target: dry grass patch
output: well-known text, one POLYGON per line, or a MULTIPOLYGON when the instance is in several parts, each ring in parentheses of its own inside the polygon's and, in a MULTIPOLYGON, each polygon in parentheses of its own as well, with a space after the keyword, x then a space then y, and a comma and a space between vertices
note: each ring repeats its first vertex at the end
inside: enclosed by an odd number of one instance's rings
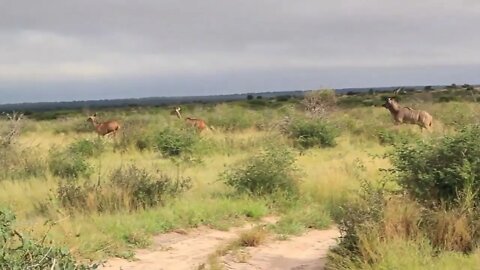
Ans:
POLYGON ((267 229, 263 226, 259 226, 261 227, 256 227, 250 230, 246 231, 242 233, 241 234, 238 240, 239 241, 239 245, 243 247, 255 247, 265 243, 268 237, 269 233, 267 229))

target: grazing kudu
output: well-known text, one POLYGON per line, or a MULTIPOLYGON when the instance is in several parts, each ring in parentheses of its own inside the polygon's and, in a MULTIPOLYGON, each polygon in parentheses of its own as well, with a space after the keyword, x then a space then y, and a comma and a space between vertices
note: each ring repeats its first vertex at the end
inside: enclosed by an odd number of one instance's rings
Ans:
POLYGON ((421 127, 421 131, 424 128, 428 130, 432 127, 432 116, 428 112, 421 110, 416 110, 409 107, 401 107, 398 102, 394 98, 388 97, 385 102, 382 106, 389 110, 396 124, 400 124, 404 123, 415 124, 421 127))
POLYGON ((96 118, 96 113, 88 117, 87 121, 92 123, 98 135, 103 136, 110 135, 115 135, 116 133, 120 128, 120 126, 118 122, 114 120, 107 121, 105 122, 99 123, 96 118))
MULTIPOLYGON (((194 127, 200 132, 207 128, 206 122, 202 119, 196 118, 186 117, 185 120, 187 124, 193 127, 194 127)), ((181 108, 179 107, 175 107, 170 114, 175 115, 180 119, 182 119, 182 117, 181 112, 180 114, 181 108)))

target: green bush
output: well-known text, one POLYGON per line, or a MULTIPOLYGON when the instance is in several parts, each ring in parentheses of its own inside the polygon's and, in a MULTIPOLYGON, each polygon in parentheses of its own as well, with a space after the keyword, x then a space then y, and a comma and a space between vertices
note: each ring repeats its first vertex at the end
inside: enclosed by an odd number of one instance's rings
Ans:
POLYGON ((480 189, 480 126, 472 126, 462 129, 458 134, 452 135, 448 135, 436 141, 428 142, 419 142, 415 145, 404 145, 397 147, 391 155, 394 171, 398 176, 398 183, 417 199, 426 203, 433 204, 442 202, 450 204, 455 202, 461 193, 467 190, 474 193, 473 199, 476 203, 480 202, 480 195, 478 192, 480 189))
POLYGON ((154 147, 164 155, 168 157, 192 154, 194 146, 199 140, 198 134, 194 130, 189 128, 181 129, 166 128, 158 133, 153 140, 154 147))
POLYGON ((222 176, 224 183, 233 188, 238 192, 243 193, 247 193, 255 195, 264 195, 273 194, 277 192, 296 193, 298 192, 299 175, 298 170, 295 165, 295 159, 293 154, 289 149, 277 147, 270 147, 255 156, 251 157, 223 173, 222 176))
POLYGON ((99 155, 104 151, 105 147, 102 140, 99 137, 98 139, 92 140, 84 139, 78 140, 69 145, 68 150, 71 153, 75 155, 80 155, 86 157, 98 156, 99 155))
POLYGON ((71 152, 68 148, 64 150, 51 149, 50 153, 49 162, 49 168, 52 174, 59 177, 64 178, 71 178, 69 179, 77 178, 83 176, 89 176, 91 173, 91 168, 87 161, 85 156, 81 153, 77 152, 71 152))
POLYGON ((113 171, 108 182, 102 183, 92 184, 88 182, 81 184, 73 182, 60 183, 57 193, 57 197, 63 207, 83 211, 111 212, 129 210, 143 209, 164 204, 167 198, 176 196, 181 193, 191 188, 191 179, 182 177, 174 180, 169 176, 158 172, 154 174, 148 173, 145 169, 140 169, 134 166, 126 168, 121 167, 113 171))
POLYGON ((96 265, 90 266, 78 264, 67 249, 44 244, 44 240, 38 242, 28 238, 17 231, 13 227, 15 220, 15 216, 11 211, 5 210, 0 210, 0 263, 1 269, 74 269, 78 270, 87 269, 97 269, 96 265))
POLYGON ((294 140, 295 145, 305 149, 315 147, 334 147, 336 144, 335 139, 338 135, 337 130, 333 126, 326 122, 322 120, 314 119, 309 120, 305 119, 297 119, 290 123, 286 130, 287 135, 294 140))
POLYGON ((383 220, 385 208, 386 192, 383 188, 376 187, 372 184, 368 182, 363 182, 361 190, 358 197, 353 200, 345 202, 344 205, 340 206, 340 210, 335 218, 342 236, 337 252, 347 252, 353 254, 357 254, 359 251, 360 241, 358 232, 362 230, 368 230, 369 227, 374 227, 383 220))

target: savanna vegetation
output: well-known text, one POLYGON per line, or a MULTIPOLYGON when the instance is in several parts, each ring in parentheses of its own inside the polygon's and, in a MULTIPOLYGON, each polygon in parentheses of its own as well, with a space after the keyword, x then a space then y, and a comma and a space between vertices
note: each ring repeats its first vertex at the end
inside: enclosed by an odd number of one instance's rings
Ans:
MULTIPOLYGON (((98 121, 114 119, 122 126, 114 136, 99 137, 83 112, 71 111, 55 114, 51 112, 30 112, 27 116, 2 119, 0 126, 0 208, 0 246, 0 262, 15 269, 33 265, 38 269, 55 266, 59 269, 85 269, 95 267, 95 263, 111 256, 132 257, 134 248, 149 247, 152 235, 202 225, 223 229, 273 214, 281 219, 268 230, 283 237, 299 234, 310 228, 326 228, 336 223, 342 234, 339 244, 330 254, 328 266, 333 269, 450 269, 457 265, 473 269, 480 263, 479 236, 480 213, 478 209, 480 181, 480 105, 476 101, 474 90, 461 88, 442 90, 427 88, 423 91, 401 93, 397 98, 401 104, 428 111, 434 118, 432 131, 422 131, 415 125, 394 125, 390 113, 380 106, 390 93, 368 93, 339 95, 327 90, 310 92, 305 98, 257 99, 217 104, 184 104, 181 112, 186 116, 202 117, 210 128, 201 131, 170 114, 171 108, 149 107, 107 109, 97 112, 98 121)), ((256 238, 245 234, 244 245, 257 245, 256 238)))

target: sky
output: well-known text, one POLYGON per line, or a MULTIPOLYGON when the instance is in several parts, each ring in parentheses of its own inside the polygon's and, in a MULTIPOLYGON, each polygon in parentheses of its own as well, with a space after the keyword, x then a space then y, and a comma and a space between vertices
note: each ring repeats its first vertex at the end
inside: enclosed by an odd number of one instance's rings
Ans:
POLYGON ((168 96, 200 95, 354 87, 480 83, 480 36, 477 29, 480 24, 480 0, 271 0, 150 0, 68 0, 0 0, 0 103, 168 96))

